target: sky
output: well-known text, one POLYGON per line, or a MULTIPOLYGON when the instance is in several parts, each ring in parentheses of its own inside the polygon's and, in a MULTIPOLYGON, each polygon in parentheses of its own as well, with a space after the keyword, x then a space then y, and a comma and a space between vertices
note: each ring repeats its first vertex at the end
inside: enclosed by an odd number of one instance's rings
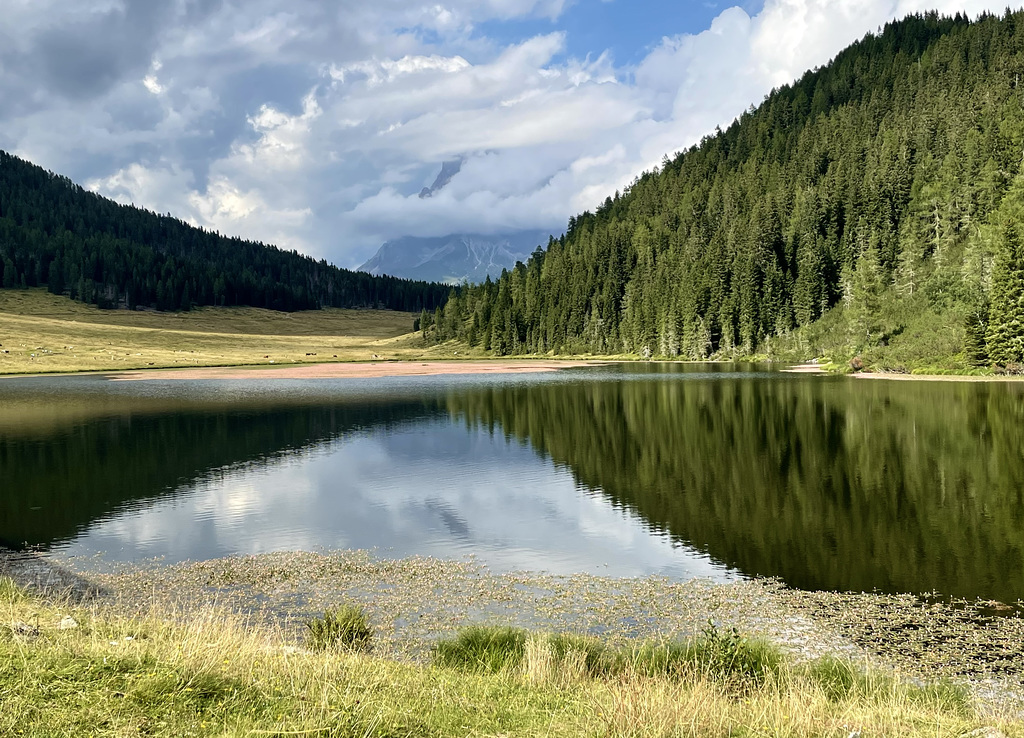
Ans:
POLYGON ((761 101, 773 88, 788 83, 892 19, 926 10, 1002 13, 1007 0, 719 0, 241 0, 4 0, 0 21, 0 147, 106 195, 228 234, 264 241, 348 267, 359 266, 386 240, 408 235, 498 234, 531 228, 561 234, 570 215, 596 207, 607 196, 761 101), (418 197, 446 161, 462 160, 460 173, 431 198, 418 197))

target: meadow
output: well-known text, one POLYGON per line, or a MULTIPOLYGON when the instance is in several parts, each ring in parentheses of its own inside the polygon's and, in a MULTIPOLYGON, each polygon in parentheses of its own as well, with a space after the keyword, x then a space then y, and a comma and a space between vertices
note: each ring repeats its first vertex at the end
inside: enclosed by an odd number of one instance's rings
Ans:
POLYGON ((264 366, 285 364, 466 357, 466 351, 448 346, 426 346, 420 335, 412 331, 416 315, 394 311, 331 309, 285 313, 255 308, 202 308, 180 313, 160 313, 153 311, 104 310, 36 289, 0 291, 0 374, 22 374, 209 366, 264 366))

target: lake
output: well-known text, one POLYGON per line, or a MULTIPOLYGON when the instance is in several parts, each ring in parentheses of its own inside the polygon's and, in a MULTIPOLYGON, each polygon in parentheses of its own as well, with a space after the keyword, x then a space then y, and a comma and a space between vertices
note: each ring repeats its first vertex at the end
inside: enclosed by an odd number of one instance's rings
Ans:
POLYGON ((332 380, 111 381, 99 376, 8 378, 0 381, 0 545, 97 558, 97 562, 200 559, 280 550, 375 549, 380 556, 474 557, 493 569, 681 578, 773 576, 804 589, 927 593, 1014 602, 1024 597, 1024 383, 895 382, 787 374, 757 366, 625 364, 532 375, 447 376, 332 380))

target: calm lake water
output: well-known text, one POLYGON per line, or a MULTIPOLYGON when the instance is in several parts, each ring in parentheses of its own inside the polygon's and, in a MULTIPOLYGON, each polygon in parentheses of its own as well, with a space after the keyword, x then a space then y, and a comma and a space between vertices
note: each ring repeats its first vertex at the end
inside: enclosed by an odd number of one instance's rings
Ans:
POLYGON ((495 569, 686 577, 776 576, 800 588, 910 592, 1016 601, 1024 597, 1024 384, 865 381, 784 374, 753 367, 645 365, 634 363, 537 375, 288 381, 114 382, 101 377, 0 379, 0 544, 117 561, 161 557, 169 561, 293 549, 370 548, 385 556, 475 557, 495 569))

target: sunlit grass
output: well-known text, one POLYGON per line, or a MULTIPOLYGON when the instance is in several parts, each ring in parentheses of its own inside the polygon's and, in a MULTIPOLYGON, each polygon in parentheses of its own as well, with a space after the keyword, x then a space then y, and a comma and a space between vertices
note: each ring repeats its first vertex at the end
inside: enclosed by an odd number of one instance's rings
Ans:
POLYGON ((815 736, 883 735, 958 736, 983 725, 995 725, 1010 737, 1024 735, 1020 721, 981 720, 961 689, 941 686, 917 686, 831 659, 805 667, 792 666, 780 655, 762 679, 746 680, 746 689, 737 690, 736 675, 708 656, 702 669, 652 669, 636 647, 627 658, 611 658, 618 648, 575 636, 554 637, 502 629, 476 628, 463 640, 467 656, 439 666, 401 663, 343 650, 312 651, 298 646, 289 634, 213 609, 185 615, 162 609, 132 620, 98 610, 54 604, 26 596, 8 581, 0 581, 0 734, 15 736, 84 735, 242 736, 251 735, 416 736, 726 736, 730 735, 815 736), (482 668, 473 651, 510 655, 500 668, 482 668), (31 625, 29 636, 17 634, 19 624, 31 625), (66 617, 72 616, 78 627, 68 627, 66 617))
POLYGON ((0 374, 97 371, 166 367, 272 365, 389 359, 454 358, 461 347, 427 347, 419 333, 413 333, 414 314, 380 310, 327 310, 284 313, 255 308, 203 308, 184 313, 163 313, 100 309, 50 294, 41 289, 24 290, 0 290, 0 374))

